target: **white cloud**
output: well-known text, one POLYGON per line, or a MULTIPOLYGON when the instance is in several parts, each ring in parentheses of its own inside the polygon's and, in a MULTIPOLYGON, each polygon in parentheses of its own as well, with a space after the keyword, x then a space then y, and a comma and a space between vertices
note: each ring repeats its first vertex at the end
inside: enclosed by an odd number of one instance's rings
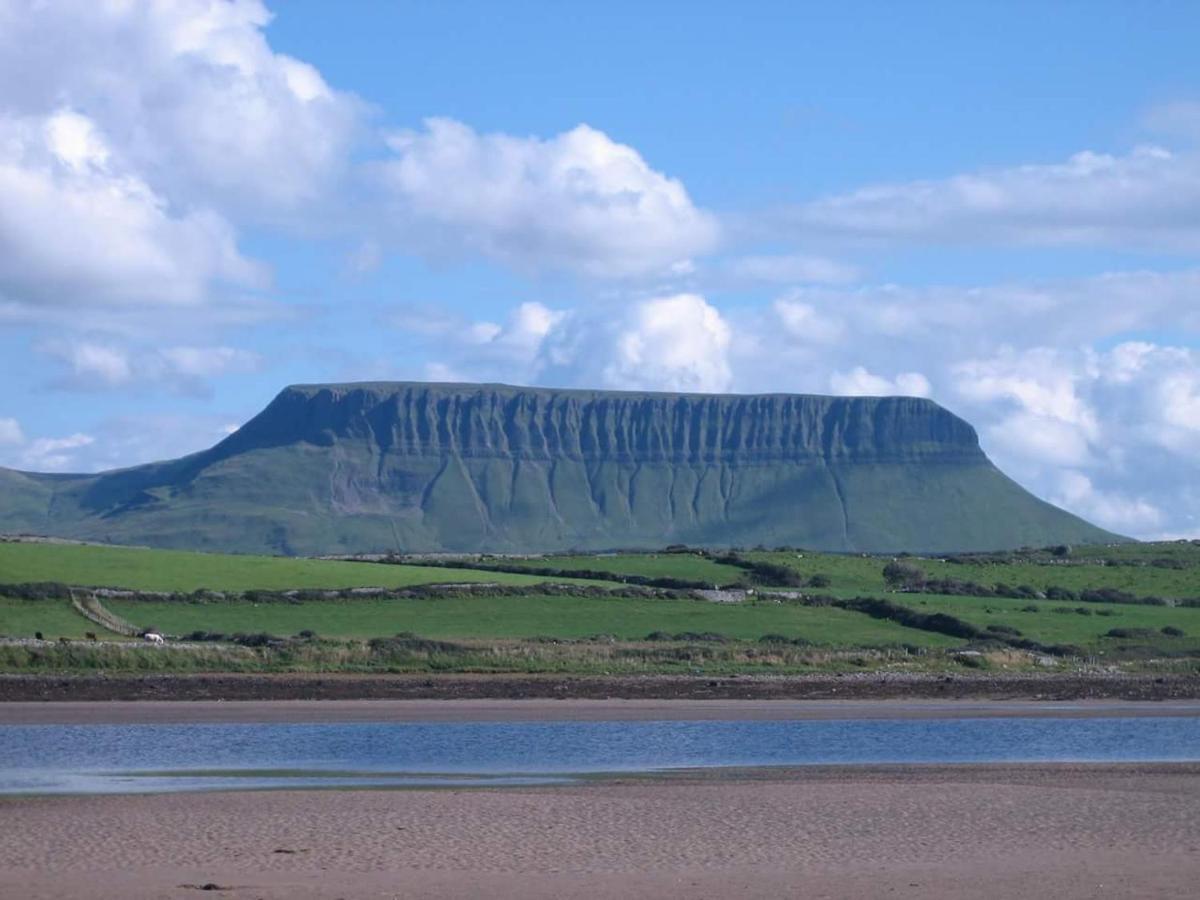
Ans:
POLYGON ((95 443, 95 437, 85 433, 75 433, 66 437, 58 438, 36 438, 20 447, 15 457, 15 468, 33 471, 54 472, 73 470, 77 464, 79 452, 95 443))
POLYGON ((635 150, 584 124, 546 140, 498 134, 480 134, 458 121, 435 118, 426 121, 424 130, 397 133, 388 140, 395 156, 376 170, 390 195, 393 221, 406 240, 437 254, 477 253, 523 270, 564 269, 601 277, 623 277, 667 272, 714 247, 717 237, 716 219, 694 206, 681 182, 653 170, 635 150))
POLYGON ((820 313, 814 305, 790 298, 797 295, 789 295, 775 301, 772 308, 783 328, 789 336, 798 340, 825 344, 834 342, 840 339, 844 333, 844 325, 839 319, 820 313))
POLYGON ((0 446, 7 445, 18 445, 24 443, 25 437, 18 421, 14 418, 0 418, 0 446))
POLYGON ((1200 157, 1155 146, 1139 146, 1123 156, 1083 151, 1060 163, 1027 165, 962 174, 942 179, 876 185, 814 201, 784 212, 780 221, 795 234, 822 238, 956 244, 1064 245, 1109 246, 1194 251, 1200 247, 1200 157))
POLYGON ((847 373, 835 372, 829 378, 830 391, 837 395, 862 396, 905 396, 928 397, 931 392, 930 381, 919 372, 903 372, 890 379, 873 374, 861 366, 857 366, 847 373))
POLYGON ((130 387, 146 388, 163 387, 174 392, 188 394, 203 394, 208 392, 206 380, 219 376, 257 371, 262 360, 256 353, 224 346, 172 346, 161 348, 123 346, 86 339, 76 340, 56 339, 43 344, 37 349, 65 364, 69 372, 56 382, 56 386, 68 389, 90 391, 130 387))
POLYGON ((718 310, 696 294, 681 294, 646 301, 633 308, 618 334, 603 372, 604 383, 608 386, 627 389, 715 392, 727 391, 733 381, 727 353, 731 342, 731 329, 718 310))
POLYGON ((262 359, 255 353, 225 346, 205 347, 185 346, 163 348, 158 354, 170 373, 191 378, 208 378, 225 374, 257 371, 262 359))
POLYGON ((139 414, 135 417, 120 417, 100 420, 86 432, 78 432, 61 437, 41 436, 6 445, 0 441, 0 465, 21 470, 49 472, 94 472, 178 457, 215 444, 238 427, 229 423, 227 416, 202 413, 184 415, 139 414))
POLYGON ((1129 498, 1119 494, 1098 490, 1087 476, 1077 471, 1068 470, 1062 473, 1057 491, 1051 496, 1055 503, 1070 509, 1098 524, 1121 533, 1131 533, 1144 534, 1161 528, 1164 518, 1163 512, 1144 498, 1129 498))
MULTIPOLYGON (((169 2, 37 2, 33 0, 6 0, 7 14, 0 41, 0 106, 34 116, 64 106, 86 111, 117 149, 110 151, 160 191, 187 205, 212 205, 266 220, 287 214, 315 199, 342 173, 362 112, 360 101, 330 88, 315 67, 271 50, 263 31, 272 17, 258 0, 173 0, 169 2)), ((86 130, 57 127, 68 144, 86 152, 86 130)))
POLYGON ((175 306, 201 303, 214 283, 261 285, 264 272, 237 251, 231 226, 217 214, 201 209, 177 212, 140 177, 112 160, 105 139, 91 120, 67 108, 42 116, 16 118, 0 113, 0 265, 0 299, 39 307, 76 306, 175 306))

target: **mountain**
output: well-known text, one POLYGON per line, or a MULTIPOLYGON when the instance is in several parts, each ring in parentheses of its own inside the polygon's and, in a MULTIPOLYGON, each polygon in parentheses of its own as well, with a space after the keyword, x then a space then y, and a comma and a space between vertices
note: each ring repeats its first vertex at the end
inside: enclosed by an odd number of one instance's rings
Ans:
POLYGON ((955 551, 1114 540, 1114 536, 1029 494, 987 460, 970 425, 931 401, 909 397, 855 398, 778 394, 728 395, 611 392, 462 384, 364 383, 289 386, 245 426, 210 449, 180 459, 91 475, 47 475, 0 469, 0 530, 179 548, 296 554, 385 551, 529 551, 655 547, 677 543, 714 546, 782 545, 839 551, 955 551))

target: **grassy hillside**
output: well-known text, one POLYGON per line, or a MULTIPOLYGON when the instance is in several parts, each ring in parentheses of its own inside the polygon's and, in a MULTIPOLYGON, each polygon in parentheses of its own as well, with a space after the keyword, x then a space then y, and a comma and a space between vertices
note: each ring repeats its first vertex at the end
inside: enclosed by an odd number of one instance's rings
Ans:
POLYGON ((487 385, 407 384, 301 385, 285 389, 263 412, 216 446, 184 458, 94 475, 46 476, 0 471, 0 530, 180 549, 308 555, 384 552, 540 552, 690 544, 713 547, 792 545, 844 551, 938 551, 996 549, 1030 543, 1101 541, 1116 537, 1033 496, 1002 474, 983 454, 972 426, 932 402, 920 398, 670 394, 554 390, 487 385))
POLYGON ((90 545, 12 542, 0 544, 0 584, 31 582, 59 582, 76 585, 114 587, 155 591, 190 591, 208 589, 220 591, 275 590, 304 588, 397 587, 441 583, 492 582, 519 585, 539 584, 546 579, 533 576, 441 567, 399 566, 324 560, 215 554, 90 545))

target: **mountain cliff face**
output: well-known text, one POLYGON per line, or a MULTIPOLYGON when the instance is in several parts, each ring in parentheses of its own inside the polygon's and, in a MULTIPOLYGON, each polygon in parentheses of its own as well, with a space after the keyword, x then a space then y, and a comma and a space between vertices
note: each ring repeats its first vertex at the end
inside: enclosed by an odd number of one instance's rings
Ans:
POLYGON ((931 401, 913 398, 840 398, 794 395, 714 395, 551 390, 492 385, 384 383, 291 386, 238 432, 208 450, 181 459, 91 476, 49 476, 0 470, 0 529, 172 547, 313 554, 347 551, 541 551, 692 544, 717 546, 766 544, 853 551, 950 551, 1113 539, 1111 535, 1033 497, 998 471, 983 454, 971 426, 931 401))

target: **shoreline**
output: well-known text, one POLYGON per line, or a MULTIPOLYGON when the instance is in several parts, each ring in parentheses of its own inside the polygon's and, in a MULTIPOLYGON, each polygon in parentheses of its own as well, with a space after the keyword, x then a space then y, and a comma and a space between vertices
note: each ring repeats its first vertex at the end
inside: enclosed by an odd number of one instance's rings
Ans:
POLYGON ((0 709, 9 702, 184 701, 417 700, 551 699, 590 700, 967 700, 1050 701, 1108 700, 1119 701, 1175 701, 1200 699, 1200 673, 1173 674, 1085 673, 956 674, 863 672, 787 676, 741 675, 720 676, 684 675, 609 676, 466 674, 188 674, 0 674, 0 709))
POLYGON ((264 700, 16 701, 0 704, 0 725, 151 724, 278 724, 629 721, 767 721, 914 720, 970 718, 1091 718, 1200 717, 1200 701, 1127 701, 887 700, 716 700, 468 699, 464 700, 264 700))
POLYGON ((1190 896, 1200 876, 1200 764, 1062 764, 789 768, 671 773, 664 777, 626 777, 557 786, 388 791, 257 791, 184 794, 23 797, 0 802, 0 894, 54 900, 84 896, 105 900, 192 896, 197 889, 237 898, 363 898, 488 896, 494 898, 749 897, 805 896, 883 898, 916 897, 973 899, 1049 895, 1067 900, 1190 896))

